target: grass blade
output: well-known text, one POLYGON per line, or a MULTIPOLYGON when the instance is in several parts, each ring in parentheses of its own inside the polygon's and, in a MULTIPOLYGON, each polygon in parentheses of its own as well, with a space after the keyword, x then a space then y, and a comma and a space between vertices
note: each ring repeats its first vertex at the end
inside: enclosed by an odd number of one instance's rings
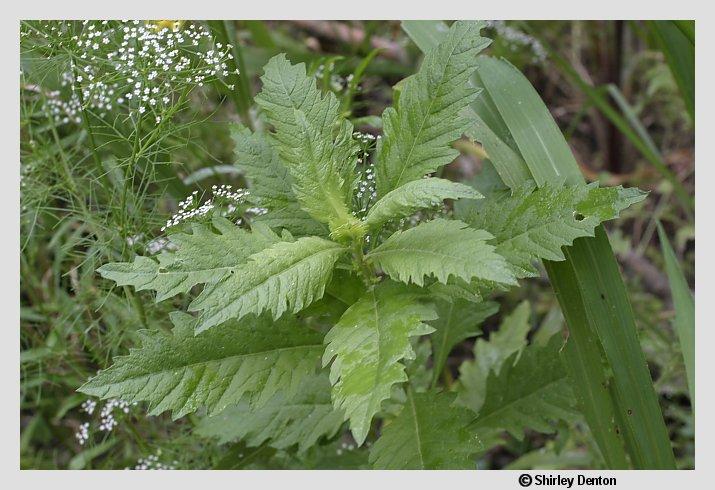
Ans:
POLYGON ((572 380, 579 406, 589 426, 603 457, 606 466, 611 469, 628 469, 629 465, 624 448, 624 443, 615 413, 616 409, 613 402, 613 393, 603 369, 600 348, 591 332, 583 303, 583 299, 578 286, 578 279, 569 263, 564 262, 546 262, 545 266, 560 304, 575 305, 563 309, 564 317, 569 327, 570 337, 562 352, 562 358, 572 380))
POLYGON ((648 25, 652 34, 656 39, 664 55, 675 80, 679 88, 687 109, 694 122, 695 90, 695 62, 694 21, 655 20, 657 21, 648 21, 648 25))
MULTIPOLYGON (((570 324, 571 343, 577 344, 570 349, 586 349, 587 355, 565 355, 566 359, 575 362, 570 373, 582 379, 588 378, 588 383, 579 386, 581 399, 586 403, 594 399, 607 408, 604 396, 596 394, 603 376, 602 371, 595 380, 592 373, 600 369, 603 361, 609 366, 613 388, 608 390, 614 416, 593 409, 585 411, 592 430, 608 464, 617 467, 623 466, 623 457, 609 428, 618 423, 623 426, 624 439, 633 464, 637 468, 674 468, 675 464, 667 432, 645 360, 638 341, 633 314, 615 258, 603 228, 598 227, 595 238, 578 239, 567 251, 567 260, 553 267, 549 264, 551 282, 557 291, 569 288, 580 295, 581 300, 567 301, 568 297, 557 295, 567 320, 578 323, 575 328, 570 324)), ((547 109, 530 83, 517 69, 504 61, 482 58, 478 72, 486 89, 498 110, 531 174, 538 184, 550 181, 582 182, 583 178, 567 144, 547 109)), ((417 31, 422 47, 439 32, 438 28, 427 28, 425 22, 404 21, 405 31, 411 35, 417 31)), ((504 163, 491 161, 497 168, 504 163)))
POLYGON ((695 312, 694 299, 679 263, 665 232, 662 226, 658 221, 658 232, 662 250, 665 261, 666 271, 669 281, 675 312, 674 324, 679 340, 685 364, 688 385, 691 401, 691 406, 695 406, 695 368, 694 364, 695 350, 695 312))

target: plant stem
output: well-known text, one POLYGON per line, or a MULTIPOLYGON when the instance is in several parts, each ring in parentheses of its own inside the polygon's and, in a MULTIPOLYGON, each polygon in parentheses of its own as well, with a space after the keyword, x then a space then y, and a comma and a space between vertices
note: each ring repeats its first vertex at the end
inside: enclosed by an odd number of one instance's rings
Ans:
POLYGON ((235 36, 231 36, 227 25, 227 21, 223 20, 210 20, 208 24, 215 38, 220 42, 226 46, 231 45, 231 52, 233 59, 227 60, 229 71, 229 79, 234 86, 233 90, 228 89, 228 94, 232 99, 243 124, 253 131, 254 125, 250 114, 250 110, 253 101, 249 82, 249 78, 242 51, 235 36))

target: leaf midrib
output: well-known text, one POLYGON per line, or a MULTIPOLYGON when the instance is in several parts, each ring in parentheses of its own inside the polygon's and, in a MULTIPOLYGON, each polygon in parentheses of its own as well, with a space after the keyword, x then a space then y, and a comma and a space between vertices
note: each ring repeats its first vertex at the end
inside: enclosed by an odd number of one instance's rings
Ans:
MULTIPOLYGON (((409 163, 420 136, 428 119, 432 116, 432 107, 438 98, 436 96, 430 100, 425 116, 421 121, 419 129, 412 140, 412 144, 407 156, 404 160, 401 170, 396 180, 396 182, 393 188, 399 187, 399 184, 403 175, 407 168, 412 166, 409 163)), ((449 54, 447 61, 444 65, 444 69, 439 82, 437 92, 443 86, 446 75, 447 69, 456 49, 458 43, 455 42, 449 54)))
MULTIPOLYGON (((480 413, 475 421, 477 427, 493 428, 488 425, 485 425, 485 421, 487 424, 490 418, 527 399, 538 394, 542 390, 550 391, 549 388, 564 381, 568 376, 564 373, 560 378, 553 380, 546 384, 540 386, 535 390, 528 392, 527 394, 498 407, 498 408, 487 413, 480 413)), ((555 388, 554 391, 558 391, 555 388)))
POLYGON ((238 358, 247 358, 264 355, 268 353, 278 353, 304 349, 307 350, 318 349, 322 349, 323 345, 322 342, 315 344, 305 344, 297 346, 284 347, 275 349, 271 349, 255 352, 231 355, 226 357, 214 358, 185 364, 175 365, 155 371, 152 371, 129 377, 124 378, 120 380, 100 385, 99 387, 105 387, 117 385, 132 381, 142 380, 148 377, 161 375, 179 369, 193 369, 200 366, 215 362, 226 362, 238 358))

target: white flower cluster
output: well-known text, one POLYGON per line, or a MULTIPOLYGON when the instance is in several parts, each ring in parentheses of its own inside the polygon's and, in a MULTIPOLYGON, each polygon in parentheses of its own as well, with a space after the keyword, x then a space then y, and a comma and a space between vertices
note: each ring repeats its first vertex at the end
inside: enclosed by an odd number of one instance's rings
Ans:
POLYGON ((523 46, 528 48, 532 51, 533 55, 532 61, 536 63, 540 63, 546 60, 548 54, 539 40, 513 27, 506 25, 505 21, 501 20, 495 20, 493 21, 486 21, 487 27, 493 28, 497 33, 500 39, 512 44, 512 50, 516 50, 517 46, 523 46))
POLYGON ((146 246, 146 250, 150 255, 154 255, 165 250, 176 250, 177 246, 166 237, 159 237, 150 241, 146 246))
POLYGON ((361 146, 360 155, 357 162, 362 168, 355 195, 354 208, 358 210, 352 213, 357 216, 362 216, 366 213, 377 198, 374 163, 369 162, 369 155, 380 136, 375 136, 369 133, 354 132, 353 137, 361 146))
POLYGON ((359 142, 363 144, 372 144, 370 143, 377 141, 375 140, 381 137, 379 136, 377 137, 369 133, 363 133, 357 131, 353 133, 353 137, 359 142))
POLYGON ((174 461, 170 464, 161 462, 160 459, 161 454, 161 450, 158 450, 156 454, 153 454, 145 458, 140 458, 137 463, 132 469, 137 470, 175 470, 177 465, 178 465, 178 461, 174 461))
POLYGON ((345 442, 343 442, 340 447, 336 450, 336 455, 340 456, 342 455, 344 451, 352 451, 356 448, 354 444, 349 444, 345 442))
POLYGON ((44 109, 54 120, 56 124, 66 124, 72 122, 77 124, 81 124, 81 104, 78 97, 74 96, 66 101, 62 99, 60 91, 47 91, 44 103, 44 109))
POLYGON ((81 410, 88 414, 88 415, 92 415, 97 405, 96 401, 92 399, 88 399, 82 403, 81 406, 81 410))
POLYGON ((232 189, 232 185, 223 185, 219 186, 213 185, 212 188, 213 195, 216 197, 221 197, 241 203, 245 202, 245 199, 249 194, 247 189, 240 188, 234 191, 232 189))
POLYGON ((367 211, 370 206, 377 196, 376 191, 375 175, 374 170, 374 165, 371 163, 366 166, 358 185, 356 196, 361 203, 359 211, 363 213, 367 211), (364 195, 367 199, 362 199, 364 195))
MULTIPOLYGON (((353 75, 351 74, 346 77, 343 77, 338 74, 331 73, 329 84, 332 91, 337 93, 341 92, 348 87, 353 79, 353 75)), ((322 80, 324 76, 324 72, 326 68, 324 64, 318 66, 314 75, 317 80, 322 80)), ((334 69, 334 62, 330 62, 327 69, 331 71, 334 69)), ((358 92, 361 87, 357 87, 358 92)))
POLYGON ((124 414, 128 414, 130 405, 124 401, 116 399, 110 399, 104 405, 100 413, 100 421, 99 430, 106 432, 111 432, 118 424, 118 423, 114 415, 115 408, 124 414))
POLYGON ((82 21, 82 32, 63 42, 76 52, 71 69, 63 74, 62 86, 71 88, 69 99, 65 101, 57 91, 49 93, 46 108, 57 123, 81 122, 81 110, 83 106, 94 111, 102 118, 115 107, 123 107, 135 114, 152 113, 156 124, 161 122, 163 113, 174 103, 174 94, 181 89, 200 86, 219 77, 228 75, 227 60, 232 59, 231 46, 215 43, 208 31, 199 25, 176 23, 134 21, 82 21))
MULTIPOLYGON (((160 229, 163 231, 179 224, 193 218, 204 216, 211 211, 218 208, 222 208, 221 215, 226 216, 232 214, 238 209, 238 205, 245 203, 249 194, 249 190, 241 188, 234 190, 231 185, 214 185, 212 188, 212 197, 206 201, 200 204, 197 198, 198 191, 194 191, 185 199, 179 203, 179 210, 167 220, 166 224, 160 229)), ((246 210, 247 213, 258 215, 264 214, 268 211, 265 208, 253 207, 246 210)))
MULTIPOLYGON (((119 417, 129 413, 130 407, 136 405, 136 402, 130 404, 124 401, 116 399, 110 399, 104 404, 99 412, 99 422, 98 429, 103 432, 109 433, 119 424, 114 412, 119 412, 119 417)), ((90 428, 94 425, 90 420, 79 425, 78 429, 75 433, 75 437, 80 445, 85 445, 90 437, 90 428)), ((94 414, 98 405, 97 401, 93 399, 87 399, 80 405, 80 411, 85 413, 90 416, 94 414)))
POLYGON ((251 214, 255 216, 260 216, 265 215, 268 211, 268 209, 263 207, 250 207, 246 209, 246 213, 251 214))
POLYGON ((84 445, 89 438, 89 422, 85 422, 80 425, 75 435, 75 436, 78 441, 80 445, 84 445))

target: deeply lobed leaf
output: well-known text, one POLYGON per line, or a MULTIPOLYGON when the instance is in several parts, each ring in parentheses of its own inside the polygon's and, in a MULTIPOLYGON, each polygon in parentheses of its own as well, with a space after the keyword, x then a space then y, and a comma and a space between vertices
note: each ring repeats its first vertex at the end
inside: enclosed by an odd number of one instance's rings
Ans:
POLYGON ((264 222, 273 228, 285 228, 297 236, 314 235, 327 235, 327 230, 324 225, 316 221, 300 207, 293 192, 293 180, 288 169, 282 162, 274 145, 269 140, 269 136, 259 133, 253 133, 246 128, 238 125, 231 125, 231 134, 235 147, 236 164, 243 172, 250 186, 250 198, 253 203, 269 210, 267 214, 257 217, 257 220, 264 222))
POLYGON ((508 259, 511 270, 518 278, 535 276, 537 272, 532 263, 539 259, 558 261, 565 260, 562 247, 571 245, 576 238, 593 235, 595 227, 601 222, 616 218, 623 209, 644 199, 647 194, 635 188, 610 187, 601 188, 594 184, 559 185, 547 184, 535 190, 533 183, 527 183, 515 188, 512 195, 509 191, 495 192, 461 217, 476 229, 483 229, 494 235, 497 252, 508 259))
POLYGON ((498 311, 498 304, 492 301, 474 302, 459 298, 455 298, 450 301, 444 300, 435 301, 439 318, 435 321, 430 323, 436 330, 432 335, 433 342, 433 358, 434 380, 436 382, 446 363, 448 355, 456 345, 466 339, 480 334, 480 324, 486 319, 498 311))
POLYGON ((499 433, 506 431, 519 440, 523 439, 526 428, 545 433, 552 433, 554 422, 561 420, 571 421, 579 417, 570 379, 567 374, 558 353, 564 341, 557 335, 544 347, 532 345, 524 349, 521 353, 515 352, 503 362, 498 374, 492 371, 489 375, 486 385, 486 396, 478 414, 475 426, 482 441, 496 442, 499 433))
POLYGON ((530 314, 530 307, 528 302, 524 301, 508 315, 504 318, 498 330, 490 334, 489 340, 478 339, 474 346, 474 360, 464 361, 459 369, 460 375, 459 380, 460 388, 458 398, 459 403, 478 413, 481 408, 486 394, 487 380, 491 372, 499 373, 505 360, 516 353, 517 357, 527 345, 527 335, 530 330, 529 318, 530 314))
POLYGON ((304 237, 292 242, 279 242, 251 256, 245 264, 223 279, 206 287, 199 296, 189 305, 189 311, 200 311, 197 331, 199 332, 233 318, 239 319, 248 314, 260 314, 268 309, 274 318, 279 318, 285 311, 298 312, 322 296, 326 285, 330 280, 335 263, 345 251, 344 247, 332 241, 317 237, 304 237))
POLYGON ((366 256, 377 265, 394 280, 423 285, 425 276, 433 276, 442 283, 446 284, 450 276, 468 281, 475 278, 507 284, 516 283, 504 258, 495 252, 494 247, 486 242, 494 237, 486 231, 470 229, 463 221, 436 219, 404 231, 397 231, 366 256))
POLYGON ((369 228, 374 229, 391 220, 406 217, 420 209, 440 205, 444 199, 458 199, 462 198, 477 199, 484 197, 473 188, 467 185, 437 178, 427 178, 409 182, 391 191, 374 204, 368 213, 365 220, 369 228))
POLYGON ((177 247, 177 251, 160 254, 158 262, 149 257, 137 256, 132 263, 109 263, 101 266, 98 270, 102 277, 113 280, 120 286, 131 285, 137 290, 157 290, 156 302, 161 301, 181 293, 187 293, 195 285, 216 281, 230 274, 241 264, 245 263, 249 256, 278 241, 279 237, 264 226, 255 225, 252 234, 223 218, 215 218, 212 223, 213 227, 203 224, 192 224, 192 233, 175 233, 170 236, 170 242, 177 247))
POLYGON ((263 89, 256 99, 275 131, 273 135, 279 155, 291 174, 294 193, 302 208, 318 221, 331 225, 331 230, 357 220, 350 213, 349 204, 356 180, 354 169, 357 159, 358 146, 352 137, 352 124, 340 117, 338 100, 333 93, 323 95, 317 87, 314 78, 307 76, 304 63, 292 65, 282 53, 270 59, 262 75, 263 89))
POLYGON ((388 281, 375 286, 347 310, 336 325, 325 336, 326 349, 323 358, 324 366, 331 362, 330 380, 333 386, 332 394, 335 408, 344 410, 354 437, 359 444, 363 443, 368 433, 373 416, 380 410, 381 402, 389 397, 393 385, 407 380, 404 366, 399 360, 414 358, 414 352, 410 344, 410 337, 428 334, 434 330, 424 322, 437 318, 432 306, 424 303, 424 293, 417 289, 388 281))
POLYGON ((330 384, 326 372, 316 375, 305 377, 300 387, 291 394, 284 391, 279 392, 260 408, 255 408, 245 400, 236 405, 227 408, 217 415, 203 419, 197 427, 197 433, 202 436, 216 438, 221 444, 241 439, 249 446, 259 446, 266 443, 277 449, 284 449, 297 445, 300 453, 315 445, 321 437, 331 438, 343 424, 344 414, 333 408, 330 395, 330 384))
POLYGON ((384 134, 378 146, 378 161, 376 167, 377 194, 381 197, 408 182, 418 179, 453 160, 459 153, 449 145, 459 138, 470 125, 459 113, 475 98, 478 91, 467 83, 470 76, 476 69, 476 55, 490 43, 489 39, 479 36, 480 29, 485 25, 481 22, 457 22, 453 24, 444 39, 435 50, 428 52, 418 72, 404 81, 397 108, 387 108, 382 115, 384 134))
POLYGON ((384 428, 382 435, 375 443, 370 452, 370 460, 376 469, 426 469, 435 470, 458 469, 477 469, 473 455, 484 448, 474 431, 469 426, 474 417, 473 413, 464 408, 454 405, 454 394, 432 390, 424 393, 415 393, 408 391, 406 403, 397 418, 384 428))
POLYGON ((249 317, 239 322, 229 322, 196 336, 194 332, 195 319, 186 313, 174 312, 171 317, 175 327, 170 335, 156 330, 142 332, 142 346, 131 350, 129 355, 116 358, 113 366, 100 372, 81 387, 78 391, 102 398, 119 398, 129 402, 148 401, 151 416, 171 409, 174 420, 203 406, 212 414, 218 413, 228 406, 243 401, 256 408, 261 407, 279 393, 294 394, 304 380, 315 372, 323 349, 321 335, 298 324, 295 320, 288 318, 273 322, 264 317, 249 317))

